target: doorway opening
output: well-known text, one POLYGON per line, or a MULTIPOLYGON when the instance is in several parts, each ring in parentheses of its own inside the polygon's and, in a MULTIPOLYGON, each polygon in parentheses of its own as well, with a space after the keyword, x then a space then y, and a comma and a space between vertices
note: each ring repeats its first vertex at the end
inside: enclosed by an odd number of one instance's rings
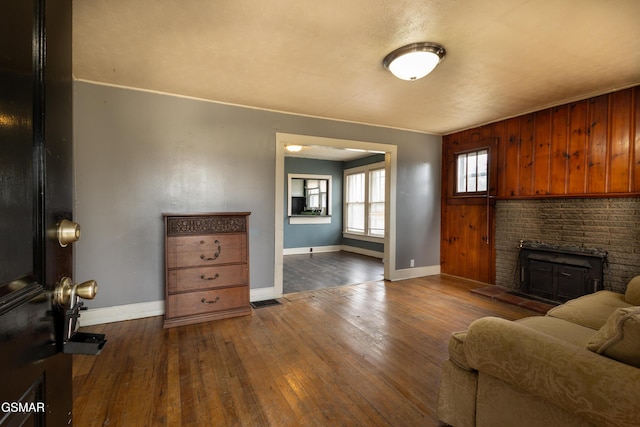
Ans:
MULTIPOLYGON (((284 292, 284 259, 285 253, 291 254, 291 250, 285 250, 284 230, 290 219, 286 211, 287 201, 285 162, 286 147, 290 145, 300 146, 308 153, 304 155, 318 159, 327 159, 333 157, 344 157, 347 153, 353 158, 378 155, 383 158, 385 177, 384 235, 381 240, 383 244, 382 255, 382 273, 376 280, 389 279, 395 268, 395 197, 397 153, 397 146, 390 144, 386 144, 299 135, 280 133, 276 133, 276 167, 275 236, 274 295, 281 296, 284 292)), ((308 258, 313 251, 311 246, 305 254, 308 258)), ((342 230, 342 220, 341 215, 339 226, 342 230)), ((320 254, 315 252, 316 258, 320 258, 320 254)), ((362 255, 367 255, 366 250, 362 255)), ((340 246, 334 250, 340 250, 340 246)))

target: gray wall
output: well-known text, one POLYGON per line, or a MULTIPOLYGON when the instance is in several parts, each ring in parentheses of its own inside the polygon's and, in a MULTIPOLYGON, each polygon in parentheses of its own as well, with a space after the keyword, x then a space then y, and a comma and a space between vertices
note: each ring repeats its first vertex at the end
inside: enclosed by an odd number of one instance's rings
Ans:
POLYGON ((312 247, 339 245, 342 243, 342 205, 343 193, 342 189, 343 173, 343 162, 303 158, 285 157, 284 166, 285 170, 284 185, 284 229, 283 248, 289 248, 312 247), (332 206, 331 224, 289 224, 288 209, 288 173, 303 174, 332 175, 332 187, 330 191, 330 195, 332 206))
POLYGON ((391 129, 284 114, 76 81, 74 86, 75 217, 82 227, 82 237, 76 246, 75 281, 96 279, 100 285, 97 299, 87 303, 87 307, 104 307, 160 300, 164 299, 162 212, 251 211, 249 232, 252 288, 272 287, 274 274, 275 132, 282 132, 398 145, 397 242, 397 268, 408 268, 410 259, 415 259, 416 267, 439 265, 441 137, 391 129))
POLYGON ((410 259, 415 259, 415 266, 440 266, 440 227, 441 163, 435 159, 441 159, 441 144, 430 143, 442 138, 424 135, 429 143, 417 140, 406 141, 403 145, 398 144, 398 157, 396 239, 396 269, 410 268, 410 259))

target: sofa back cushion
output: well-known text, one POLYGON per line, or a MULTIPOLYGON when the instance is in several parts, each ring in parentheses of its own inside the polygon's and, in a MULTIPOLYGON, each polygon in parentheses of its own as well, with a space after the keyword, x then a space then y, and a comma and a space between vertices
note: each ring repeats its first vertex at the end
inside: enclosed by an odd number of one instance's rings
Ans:
POLYGON ((591 339, 587 345, 588 349, 597 353, 624 363, 635 366, 640 368, 640 307, 617 308, 611 315, 607 321, 591 339))
POLYGON ((635 306, 640 306, 640 274, 630 280, 627 286, 625 294, 625 300, 626 302, 635 306))
POLYGON ((596 330, 600 329, 615 310, 620 308, 633 306, 625 301, 625 295, 606 290, 602 290, 594 293, 585 295, 567 302, 548 311, 547 316, 558 318, 589 328, 596 330))

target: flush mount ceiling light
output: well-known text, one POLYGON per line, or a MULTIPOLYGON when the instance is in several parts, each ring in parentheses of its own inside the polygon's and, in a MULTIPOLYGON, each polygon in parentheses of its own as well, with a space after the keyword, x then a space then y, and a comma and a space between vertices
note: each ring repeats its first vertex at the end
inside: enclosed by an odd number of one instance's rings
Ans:
POLYGON ((423 42, 407 45, 395 50, 387 55, 383 61, 384 67, 397 77, 401 79, 411 81, 419 79, 427 75, 444 59, 446 52, 443 46, 428 42, 423 42))
POLYGON ((286 145, 285 147, 287 151, 292 152, 297 152, 301 151, 302 147, 301 145, 286 145))

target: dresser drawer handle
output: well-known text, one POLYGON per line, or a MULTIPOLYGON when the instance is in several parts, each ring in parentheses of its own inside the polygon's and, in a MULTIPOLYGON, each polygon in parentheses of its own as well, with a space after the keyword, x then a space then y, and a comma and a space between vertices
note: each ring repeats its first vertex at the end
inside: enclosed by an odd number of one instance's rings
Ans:
POLYGON ((206 257, 204 254, 200 256, 201 259, 207 261, 212 261, 217 259, 220 255, 221 249, 221 245, 219 241, 217 240, 214 241, 214 242, 217 246, 217 250, 213 256, 214 257, 206 257))
POLYGON ((214 304, 220 300, 220 297, 218 296, 213 300, 207 301, 204 297, 201 301, 201 303, 206 304, 214 304))
POLYGON ((203 280, 211 281, 216 279, 220 276, 219 275, 217 272, 214 276, 210 277, 206 277, 205 275, 201 275, 200 279, 201 278, 203 280))

